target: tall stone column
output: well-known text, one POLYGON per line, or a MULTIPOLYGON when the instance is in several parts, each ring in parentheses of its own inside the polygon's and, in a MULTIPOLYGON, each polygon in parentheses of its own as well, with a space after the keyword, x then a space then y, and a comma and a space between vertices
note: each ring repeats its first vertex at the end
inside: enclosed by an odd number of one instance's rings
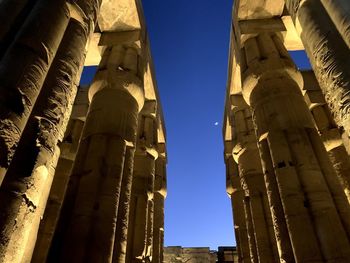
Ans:
POLYGON ((247 229, 248 240, 250 255, 250 259, 252 263, 258 263, 259 261, 258 253, 257 249, 257 245, 255 237, 255 231, 253 223, 252 215, 252 211, 250 209, 250 200, 249 196, 244 196, 243 202, 244 206, 244 210, 245 218, 247 229))
POLYGON ((82 132, 88 108, 87 88, 80 88, 74 103, 72 113, 65 134, 63 141, 60 145, 61 153, 58 162, 50 193, 44 215, 40 224, 37 241, 35 245, 32 261, 37 263, 42 262, 46 262, 48 254, 58 221, 61 210, 64 197, 75 158, 82 132))
POLYGON ((233 137, 233 156, 238 164, 239 174, 243 188, 246 193, 246 209, 250 214, 252 220, 253 236, 255 240, 257 257, 257 262, 279 262, 277 247, 273 225, 269 206, 266 191, 264 177, 261 166, 260 158, 251 114, 249 107, 245 102, 242 96, 238 95, 231 97, 231 104, 233 105, 232 116, 233 127, 232 131, 233 137))
POLYGON ((139 130, 137 148, 135 155, 135 162, 132 187, 129 221, 130 226, 128 235, 127 262, 152 262, 153 231, 154 211, 154 194, 155 172, 155 162, 159 156, 156 147, 156 125, 155 112, 156 106, 153 101, 146 101, 144 109, 140 115, 139 130))
POLYGON ((138 121, 138 113, 142 109, 144 101, 143 85, 140 79, 141 73, 139 68, 142 64, 136 47, 118 45, 106 48, 97 73, 89 91, 90 105, 80 144, 62 209, 59 225, 55 235, 56 245, 55 249, 61 251, 60 262, 84 262, 88 260, 92 262, 112 262, 120 192, 127 145, 135 145, 138 121))
POLYGON ((243 48, 245 65, 242 69, 243 75, 243 94, 246 101, 251 107, 263 165, 264 173, 274 174, 276 179, 286 221, 296 262, 348 262, 350 258, 350 247, 346 229, 349 219, 344 216, 349 210, 348 204, 344 205, 347 201, 340 185, 335 183, 336 177, 326 151, 316 130, 310 113, 300 91, 302 84, 302 77, 295 67, 280 39, 274 34, 261 34, 256 37, 252 37, 245 42, 243 48), (271 162, 273 167, 268 167, 271 162))
MULTIPOLYGON (((26 235, 20 234, 28 228, 38 229, 41 218, 43 214, 54 175, 46 172, 51 169, 50 164, 55 169, 57 163, 56 150, 58 143, 62 141, 73 103, 77 90, 77 86, 85 55, 85 49, 88 38, 93 29, 94 21, 90 18, 83 24, 71 19, 43 86, 18 145, 17 150, 1 187, 0 192, 2 207, 2 213, 0 217, 1 240, 5 240, 0 247, 0 254, 4 257, 13 257, 11 246, 22 247, 25 243, 26 235), (45 202, 38 201, 45 198, 45 202)), ((35 242, 34 242, 22 250, 33 252, 35 242)), ((88 16, 92 10, 85 10, 88 16)), ((95 13, 92 18, 97 18, 95 13)), ((38 234, 33 232, 34 237, 38 234)), ((19 256, 20 252, 15 255, 19 256)))
POLYGON ((350 5, 349 1, 343 0, 332 0, 334 1, 321 0, 322 3, 333 22, 340 33, 344 41, 345 41, 349 48, 350 48, 350 5))
POLYGON ((24 0, 2 0, 0 3, 0 16, 5 23, 1 23, 0 28, 0 60, 4 54, 11 43, 14 39, 20 28, 23 24, 28 15, 33 7, 36 1, 24 0))
POLYGON ((302 72, 304 80, 304 86, 302 91, 305 100, 311 112, 317 128, 334 168, 338 178, 343 187, 349 203, 350 203, 350 159, 343 142, 341 134, 332 117, 318 83, 312 71, 305 71, 307 72, 302 72))
POLYGON ((129 225, 133 227, 129 227, 128 237, 127 262, 142 262, 146 259, 148 240, 149 205, 151 200, 153 201, 153 193, 152 189, 154 184, 154 168, 155 156, 145 153, 136 152, 134 162, 135 162, 133 179, 132 194, 131 199, 129 225))
POLYGON ((123 176, 121 188, 121 194, 118 209, 118 214, 114 245, 113 262, 123 263, 126 262, 127 244, 128 236, 129 220, 130 206, 132 186, 133 176, 134 159, 135 151, 135 146, 127 146, 126 151, 123 172, 123 176))
POLYGON ((74 103, 72 112, 65 134, 63 142, 59 144, 61 152, 48 201, 42 221, 41 221, 32 261, 37 263, 42 262, 56 262, 57 259, 47 259, 49 251, 56 228, 58 223, 65 193, 66 193, 68 182, 76 155, 89 106, 88 95, 88 87, 80 87, 74 103))
POLYGON ((27 122, 42 86, 58 49, 68 24, 70 17, 69 9, 65 0, 49 1, 39 0, 30 14, 11 46, 7 51, 0 64, 0 172, 0 183, 1 183, 10 164, 25 126, 27 122), (50 16, 50 22, 46 19, 50 16))
POLYGON ((154 228, 153 237, 153 252, 152 263, 163 263, 163 258, 164 236, 164 202, 167 194, 166 177, 166 156, 160 155, 156 161, 155 172, 155 178, 154 201, 154 208, 155 206, 154 215, 154 223, 153 230, 154 228))
MULTIPOLYGON (((336 7, 337 11, 341 10, 346 11, 349 4, 345 1, 331 1, 307 0, 303 1, 299 0, 285 0, 287 8, 295 23, 296 28, 299 33, 321 88, 325 96, 327 103, 338 126, 344 128, 348 136, 350 136, 350 69, 347 62, 350 61, 350 55, 349 46, 347 46, 322 4, 327 2, 327 7, 336 6, 339 2, 343 5, 336 7)), ((349 40, 348 34, 349 32, 345 25, 349 23, 348 16, 344 17, 337 14, 337 19, 341 18, 344 23, 339 26, 346 31, 342 33, 347 34, 347 40, 349 40)), ((335 18, 336 11, 328 12, 335 18)))
POLYGON ((239 251, 240 262, 251 263, 250 253, 249 249, 248 236, 247 226, 245 218, 244 203, 244 192, 241 186, 239 177, 238 172, 238 166, 235 162, 233 158, 232 153, 230 155, 229 151, 233 152, 231 147, 231 150, 225 149, 226 155, 225 159, 226 167, 226 186, 228 195, 231 199, 233 212, 233 217, 236 239, 237 246, 239 251))

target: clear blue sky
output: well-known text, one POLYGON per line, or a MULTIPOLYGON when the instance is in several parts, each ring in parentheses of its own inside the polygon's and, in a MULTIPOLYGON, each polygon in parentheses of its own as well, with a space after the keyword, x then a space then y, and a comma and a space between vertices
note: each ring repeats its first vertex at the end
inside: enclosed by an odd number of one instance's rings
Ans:
MULTIPOLYGON (((231 17, 232 0, 144 0, 143 4, 148 28, 158 84, 165 117, 167 133, 168 165, 168 196, 166 200, 165 217, 165 246, 180 245, 186 247, 205 246, 216 250, 218 246, 231 246, 235 244, 230 200, 226 194, 225 187, 225 169, 223 159, 222 126, 224 103, 227 75, 228 52, 231 17)), ((309 68, 308 64, 302 52, 292 53, 301 68, 309 68)), ((94 69, 88 68, 84 72, 82 82, 87 82, 91 79, 94 69)))

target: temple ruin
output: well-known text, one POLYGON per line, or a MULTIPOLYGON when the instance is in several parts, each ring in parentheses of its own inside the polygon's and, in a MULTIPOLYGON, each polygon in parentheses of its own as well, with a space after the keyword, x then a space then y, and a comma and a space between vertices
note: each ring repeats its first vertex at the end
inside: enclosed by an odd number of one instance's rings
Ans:
POLYGON ((350 112, 350 52, 349 48, 350 2, 339 0, 329 1, 301 0, 268 0, 262 1, 234 0, 225 115, 224 134, 227 192, 232 201, 235 234, 238 248, 239 262, 332 262, 343 263, 350 262, 350 199, 349 190, 350 168, 349 156, 350 112), (303 49, 308 56, 313 70, 299 71, 288 52, 303 49))
POLYGON ((3 20, 0 31, 0 167, 0 262, 155 262, 163 262, 164 218, 164 200, 166 196, 166 138, 161 105, 159 99, 141 1, 136 0, 87 0, 67 1, 25 0, 21 1, 3 0, 0 4, 0 16, 3 20), (99 65, 91 87, 79 87, 79 80, 84 65, 99 65))
POLYGON ((164 259, 164 203, 167 193, 167 156, 165 127, 141 0, 0 0, 0 7, 0 144, 0 263, 7 263, 87 263, 136 263, 191 262, 197 262, 282 263, 350 263, 350 257, 350 41, 350 1, 343 0, 235 0, 233 6, 228 78, 223 131, 225 151, 227 193, 231 199, 237 248, 223 247, 215 254, 208 248, 169 247, 168 259, 164 259), (305 50, 313 70, 299 71, 288 51, 305 50), (78 86, 84 66, 99 66, 90 87, 78 86))

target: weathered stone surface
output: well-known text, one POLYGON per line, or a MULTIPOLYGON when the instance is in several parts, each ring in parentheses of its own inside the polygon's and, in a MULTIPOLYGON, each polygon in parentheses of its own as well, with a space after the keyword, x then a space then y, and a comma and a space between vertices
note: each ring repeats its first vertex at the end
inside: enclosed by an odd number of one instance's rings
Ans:
POLYGON ((114 31, 125 31, 130 30, 137 29, 141 27, 136 5, 135 0, 104 0, 101 5, 100 14, 98 21, 99 26, 102 32, 109 31, 109 32, 114 31))
POLYGON ((344 197, 340 185, 335 182, 336 178, 325 149, 321 147, 322 143, 312 121, 310 113, 298 88, 301 84, 301 74, 297 73, 284 48, 279 39, 272 35, 259 35, 258 37, 247 40, 244 46, 246 66, 243 74, 244 78, 243 95, 252 108, 260 148, 264 148, 269 151, 261 153, 264 162, 272 161, 275 170, 266 172, 275 174, 277 181, 296 261, 303 260, 317 260, 321 262, 323 257, 345 263, 350 257, 349 241, 347 237, 347 220, 345 215, 349 208, 348 204, 344 204, 344 197), (309 233, 306 244, 305 233, 309 233), (332 221, 332 230, 328 227, 332 221), (335 247, 334 239, 339 243, 335 247))
POLYGON ((0 101, 0 182, 4 177, 7 169, 10 164, 25 126, 35 103, 49 69, 59 46, 69 21, 69 10, 64 0, 52 2, 40 1, 31 12, 25 23, 21 28, 14 42, 8 50, 0 65, 0 77, 1 83, 0 90, 1 94, 0 101), (51 23, 47 23, 47 16, 51 17, 51 23))
MULTIPOLYGON (((350 113, 349 111, 350 107, 350 70, 347 63, 350 59, 350 53, 349 48, 345 43, 323 6, 321 1, 313 0, 302 1, 298 0, 286 0, 286 6, 295 23, 296 28, 303 42, 314 71, 329 107, 338 126, 344 128, 348 135, 350 134, 350 123, 349 119, 350 113)), ((344 22, 346 23, 346 19, 344 16, 344 22)))
POLYGON ((318 83, 313 73, 314 72, 303 72, 304 82, 304 89, 303 87, 304 98, 311 112, 317 128, 334 168, 338 178, 343 188, 349 202, 350 202, 350 160, 342 139, 341 134, 334 121, 324 98, 318 83))
POLYGON ((175 263, 179 262, 198 263, 212 263, 217 262, 217 257, 215 252, 210 250, 209 248, 205 247, 187 248, 177 247, 173 246, 175 247, 165 247, 164 259, 164 263, 175 263))

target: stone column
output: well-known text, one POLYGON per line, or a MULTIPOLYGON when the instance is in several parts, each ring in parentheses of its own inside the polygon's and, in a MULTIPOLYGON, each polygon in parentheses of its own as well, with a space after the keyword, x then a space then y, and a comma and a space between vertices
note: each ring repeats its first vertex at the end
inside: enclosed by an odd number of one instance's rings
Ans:
POLYGON ((344 41, 345 41, 349 48, 350 48, 350 5, 349 1, 345 0, 332 0, 334 1, 321 0, 322 3, 333 22, 340 33, 344 41))
POLYGON ((58 162, 50 193, 44 215, 40 224, 37 241, 35 245, 32 261, 37 263, 42 262, 46 262, 48 254, 59 218, 65 193, 66 193, 67 186, 75 158, 83 128, 86 116, 88 107, 87 88, 80 88, 74 104, 70 120, 67 127, 63 141, 60 145, 61 153, 58 162))
POLYGON ((154 208, 154 193, 155 171, 155 162, 158 157, 157 149, 155 148, 157 143, 156 138, 155 111, 156 107, 153 101, 146 101, 144 109, 140 115, 139 130, 137 148, 135 156, 135 162, 133 178, 130 210, 129 225, 134 227, 130 228, 128 235, 127 262, 152 262, 153 230, 154 208))
POLYGON ((12 159, 25 126, 27 122, 37 98, 56 53, 66 29, 70 18, 70 14, 65 0, 49 1, 39 0, 30 14, 28 18, 3 58, 0 64, 0 81, 1 83, 0 92, 0 184, 12 159), (51 21, 46 20, 49 16, 51 21))
POLYGON ((155 206, 154 215, 154 223, 153 230, 154 228, 153 245, 153 252, 152 263, 163 263, 163 258, 164 236, 164 202, 167 194, 166 177, 166 158, 164 155, 160 155, 156 161, 155 172, 155 179, 154 202, 154 208, 155 206))
POLYGON ((20 28, 23 24, 28 15, 33 7, 36 1, 24 0, 2 0, 0 3, 0 16, 5 23, 1 23, 0 28, 0 60, 4 54, 11 43, 14 39, 20 28))
POLYGON ((114 245, 113 262, 123 263, 126 262, 127 244, 128 236, 129 220, 130 206, 133 176, 134 159, 135 151, 135 147, 130 145, 131 146, 127 146, 126 151, 123 172, 123 176, 121 190, 121 194, 118 209, 118 214, 114 245))
MULTIPOLYGON (((244 206, 244 210, 245 218, 247 229, 248 240, 250 255, 250 259, 252 263, 258 263, 259 261, 257 249, 257 245, 255 237, 255 231, 253 223, 252 214, 250 208, 250 200, 249 196, 244 196, 243 202, 244 206)), ((242 181, 241 184, 242 186, 242 181)))
POLYGON ((349 203, 350 201, 350 160, 343 142, 341 134, 332 117, 318 83, 312 71, 305 71, 307 72, 302 72, 304 80, 304 86, 302 90, 305 100, 311 112, 317 128, 334 168, 338 178, 343 187, 349 203))
MULTIPOLYGON (((303 1, 299 0, 285 0, 286 6, 294 21, 304 45, 316 76, 319 82, 335 121, 339 127, 344 127, 348 137, 350 134, 350 116, 349 112, 350 106, 350 69, 347 62, 350 61, 350 53, 349 48, 346 44, 336 28, 321 2, 328 3, 327 5, 332 6, 336 5, 341 2, 343 3, 348 1, 331 1, 307 0, 303 1)), ((344 7, 340 6, 336 9, 345 11, 349 4, 347 3, 344 7)), ((344 24, 349 22, 347 18, 343 17, 344 24)), ((347 31, 345 24, 340 26, 347 31)))
MULTIPOLYGON (((24 130, 15 155, 12 161, 5 180, 1 186, 0 193, 2 205, 2 213, 0 217, 0 229, 8 229, 1 232, 0 239, 5 240, 0 247, 0 253, 7 257, 11 250, 11 245, 21 247, 25 241, 20 239, 27 236, 19 234, 27 228, 39 228, 32 222, 39 223, 45 207, 39 207, 39 198, 48 198, 42 193, 49 193, 53 178, 48 178, 47 170, 51 168, 47 165, 53 165, 54 170, 56 166, 56 147, 62 140, 71 111, 72 106, 77 90, 77 86, 85 55, 85 49, 89 35, 93 28, 93 21, 87 20, 85 24, 72 20, 69 24, 35 105, 31 114, 27 125, 24 130), (33 188, 37 189, 35 193, 30 193, 33 188), (32 211, 28 215, 27 210, 32 211)), ((27 249, 33 251, 35 243, 34 241, 27 249)), ((37 232, 32 234, 36 236, 37 232)))
POLYGON ((243 94, 246 101, 252 108, 254 123, 259 144, 264 172, 273 174, 276 178, 279 192, 296 262, 331 262, 348 262, 350 258, 350 246, 347 234, 347 226, 349 218, 344 217, 349 208, 348 204, 344 205, 347 201, 340 185, 335 183, 336 177, 320 138, 316 130, 310 113, 300 91, 302 84, 302 76, 296 69, 281 41, 276 35, 261 34, 247 40, 244 44, 243 53, 246 67, 242 68, 243 76, 243 94), (266 163, 272 163, 273 168, 266 166, 266 163))
MULTIPOLYGON (((47 205, 46 206, 44 215, 40 224, 37 241, 35 245, 35 249, 33 255, 32 262, 46 262, 48 254, 56 228, 62 206, 64 196, 66 192, 69 179, 75 158, 84 124, 83 118, 85 118, 86 114, 80 119, 76 117, 75 108, 80 106, 74 104, 73 109, 72 118, 69 122, 63 141, 60 145, 61 153, 57 166, 50 193, 47 205)), ((86 93, 79 92, 78 96, 86 93)))
POLYGON ((148 242, 148 236, 149 206, 151 199, 153 202, 153 194, 152 190, 154 185, 154 168, 155 156, 145 153, 136 151, 134 163, 135 162, 133 179, 132 194, 131 199, 129 225, 133 227, 129 227, 128 237, 127 262, 144 262, 146 259, 146 254, 148 242))
POLYGON ((249 217, 251 217, 256 247, 257 259, 258 262, 279 262, 277 247, 270 210, 267 197, 263 172, 262 171, 260 159, 250 108, 245 102, 242 96, 238 95, 234 95, 230 97, 233 107, 231 119, 233 128, 232 130, 233 138, 233 156, 238 164, 239 174, 243 188, 246 193, 246 211, 250 213, 249 217))
POLYGON ((56 242, 56 250, 61 251, 60 262, 84 262, 88 260, 92 262, 112 262, 119 200, 124 165, 127 145, 135 145, 139 111, 143 108, 144 96, 140 69, 141 63, 137 48, 120 45, 106 48, 97 73, 89 91, 90 106, 77 155, 64 202, 58 229, 55 236, 56 242))
POLYGON ((248 239, 247 224, 246 224, 244 208, 244 192, 241 186, 239 177, 238 172, 238 166, 235 162, 232 155, 228 153, 227 149, 224 151, 227 153, 225 158, 226 168, 226 182, 227 192, 231 200, 232 204, 234 225, 236 237, 237 246, 239 249, 240 262, 249 263, 251 262, 250 255, 248 239))

